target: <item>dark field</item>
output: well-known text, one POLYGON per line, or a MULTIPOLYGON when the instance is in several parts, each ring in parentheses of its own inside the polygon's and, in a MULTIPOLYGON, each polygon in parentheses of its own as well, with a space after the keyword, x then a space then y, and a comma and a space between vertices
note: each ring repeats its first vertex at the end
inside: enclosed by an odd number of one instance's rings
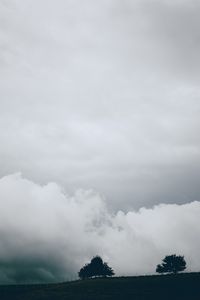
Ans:
POLYGON ((62 300, 66 299, 71 300, 104 300, 115 299, 126 300, 130 299, 137 300, 153 300, 157 299, 161 300, 166 299, 170 300, 174 299, 179 300, 200 300, 200 273, 184 273, 186 274, 172 275, 149 276, 131 277, 126 277, 104 278, 85 280, 57 284, 41 285, 26 285, 4 286, 0 286, 0 299, 3 300, 37 300, 41 299, 50 300, 62 300))

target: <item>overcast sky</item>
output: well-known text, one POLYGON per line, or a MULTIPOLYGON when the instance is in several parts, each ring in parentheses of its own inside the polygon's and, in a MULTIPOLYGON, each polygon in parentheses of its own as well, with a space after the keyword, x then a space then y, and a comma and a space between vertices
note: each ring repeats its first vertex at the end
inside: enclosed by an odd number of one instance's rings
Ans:
MULTIPOLYGON (((19 183, 25 178, 39 189, 52 182, 71 198, 77 190, 92 190, 106 206, 108 211, 117 215, 119 210, 128 214, 142 207, 150 208, 161 203, 179 205, 186 204, 185 209, 194 201, 199 201, 200 187, 200 140, 199 136, 200 122, 200 81, 200 0, 194 0, 33 0, 0 0, 0 176, 4 182, 6 177, 10 185, 19 171, 22 175, 15 179, 23 193, 24 189, 19 183)), ((1 205, 7 207, 2 195, 1 205)), ((27 220, 22 213, 23 225, 27 220)), ((18 203, 17 195, 12 201, 18 203)), ((77 262, 70 270, 81 264, 77 262)), ((5 230, 4 235, 10 235, 5 230)), ((109 260, 109 250, 106 254, 109 260)), ((30 200, 34 202, 34 195, 30 200)), ((143 272, 145 268, 137 270, 143 272)))

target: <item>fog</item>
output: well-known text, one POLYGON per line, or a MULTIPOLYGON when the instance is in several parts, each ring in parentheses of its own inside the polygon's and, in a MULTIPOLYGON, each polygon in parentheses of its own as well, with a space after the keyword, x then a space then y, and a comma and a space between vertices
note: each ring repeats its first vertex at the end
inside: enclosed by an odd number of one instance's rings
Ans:
POLYGON ((172 204, 161 204, 148 209, 144 207, 137 211, 109 213, 104 198, 90 190, 86 191, 80 190, 73 195, 68 195, 57 183, 52 183, 42 186, 24 178, 19 174, 13 174, 0 179, 0 209, 1 213, 0 224, 0 283, 51 282, 76 279, 78 270, 93 257, 98 254, 112 267, 117 275, 130 275, 153 274, 157 265, 166 255, 175 253, 179 255, 184 255, 187 262, 187 271, 199 271, 200 267, 199 256, 200 244, 199 240, 200 228, 200 202, 196 201, 182 205, 172 204))

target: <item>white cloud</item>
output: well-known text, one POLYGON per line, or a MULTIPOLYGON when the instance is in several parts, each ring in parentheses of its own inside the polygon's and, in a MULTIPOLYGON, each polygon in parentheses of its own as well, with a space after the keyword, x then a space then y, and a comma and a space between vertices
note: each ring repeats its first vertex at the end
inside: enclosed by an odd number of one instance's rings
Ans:
POLYGON ((56 181, 71 192, 80 187, 85 189, 92 188, 106 195, 109 200, 109 205, 116 209, 122 206, 127 209, 160 203, 160 199, 166 202, 176 201, 180 203, 197 199, 199 192, 199 185, 196 180, 199 176, 199 113, 200 109, 199 94, 199 29, 198 2, 189 0, 183 1, 118 1, 114 0, 98 1, 45 0, 38 1, 18 0, 0 1, 0 64, 1 68, 0 81, 0 145, 0 176, 20 171, 32 180, 44 184, 50 181, 56 181))
POLYGON ((29 180, 22 178, 20 174, 13 174, 0 179, 0 276, 1 282, 43 281, 60 280, 75 278, 78 270, 85 263, 94 255, 99 254, 113 267, 117 275, 146 274, 155 272, 155 267, 165 255, 173 253, 185 255, 188 266, 188 271, 199 271, 200 267, 199 258, 200 245, 199 241, 200 227, 199 221, 200 209, 200 202, 196 201, 183 205, 161 204, 150 209, 142 208, 138 211, 131 211, 127 213, 120 211, 115 214, 109 212, 102 197, 91 191, 80 190, 72 196, 67 195, 56 183, 50 183, 44 186, 39 185, 29 180))

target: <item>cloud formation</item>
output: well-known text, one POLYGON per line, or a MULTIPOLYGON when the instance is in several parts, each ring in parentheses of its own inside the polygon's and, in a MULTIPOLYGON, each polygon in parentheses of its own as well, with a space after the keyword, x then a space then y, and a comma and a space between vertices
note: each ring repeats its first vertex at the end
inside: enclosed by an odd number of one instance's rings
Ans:
POLYGON ((112 209, 137 209, 142 206, 151 206, 160 202, 173 203, 186 203, 192 200, 197 200, 200 193, 198 179, 200 175, 199 118, 200 106, 199 73, 200 23, 198 14, 199 2, 195 0, 174 1, 120 0, 93 1, 47 0, 36 1, 22 0, 0 0, 0 66, 1 70, 0 79, 0 145, 0 176, 20 171, 29 179, 44 184, 50 181, 58 182, 71 193, 80 187, 84 189, 94 189, 105 195, 112 209))
POLYGON ((102 197, 91 191, 78 191, 70 197, 57 183, 52 183, 42 186, 24 178, 19 174, 13 174, 0 179, 0 283, 44 282, 59 281, 76 278, 77 272, 81 266, 90 260, 93 255, 99 254, 113 267, 117 275, 151 274, 155 272, 155 267, 165 255, 173 253, 185 255, 189 271, 200 271, 199 253, 200 249, 199 235, 200 231, 200 202, 197 201, 182 205, 168 204, 160 204, 150 209, 142 208, 138 211, 131 211, 127 213, 120 211, 114 214, 109 212, 102 197))

